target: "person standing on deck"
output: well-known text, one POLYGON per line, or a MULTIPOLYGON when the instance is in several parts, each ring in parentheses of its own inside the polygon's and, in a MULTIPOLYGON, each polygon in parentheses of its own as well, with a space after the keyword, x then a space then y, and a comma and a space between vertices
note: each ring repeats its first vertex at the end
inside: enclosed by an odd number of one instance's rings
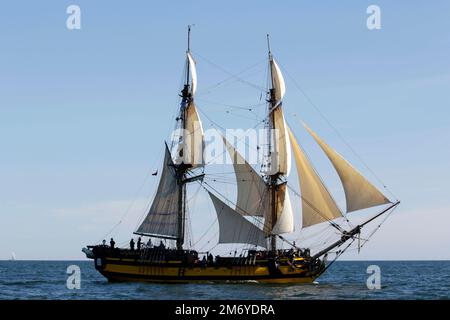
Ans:
POLYGON ((130 247, 131 251, 134 251, 134 247, 135 243, 133 237, 130 241, 130 247))
POLYGON ((139 237, 137 243, 137 250, 139 251, 141 248, 142 242, 141 241, 141 237, 139 237))

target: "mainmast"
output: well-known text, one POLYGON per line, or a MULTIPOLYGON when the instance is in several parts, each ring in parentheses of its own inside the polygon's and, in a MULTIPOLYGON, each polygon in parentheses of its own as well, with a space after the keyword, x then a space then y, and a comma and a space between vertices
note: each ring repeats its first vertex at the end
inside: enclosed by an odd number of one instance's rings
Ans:
MULTIPOLYGON (((273 57, 271 52, 269 34, 267 34, 268 57, 269 59, 270 86, 268 94, 268 123, 269 121, 268 130, 268 159, 273 159, 271 154, 272 152, 272 135, 275 128, 275 121, 274 116, 272 111, 275 107, 277 103, 275 96, 275 90, 271 64, 273 61, 273 57)), ((277 217, 277 207, 276 205, 277 201, 276 196, 277 198, 276 190, 280 173, 275 171, 275 173, 271 170, 272 175, 268 175, 268 180, 267 181, 270 192, 270 202, 271 218, 270 231, 272 231, 275 225, 277 217)), ((270 236, 270 249, 275 252, 276 249, 276 236, 272 234, 270 236)), ((271 168, 273 168, 273 163, 271 162, 271 168)))

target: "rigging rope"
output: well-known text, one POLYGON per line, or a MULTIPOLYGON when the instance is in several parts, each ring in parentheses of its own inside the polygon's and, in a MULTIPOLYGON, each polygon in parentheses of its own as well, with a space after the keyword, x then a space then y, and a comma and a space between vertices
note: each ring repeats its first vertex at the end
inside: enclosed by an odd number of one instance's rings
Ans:
POLYGON ((241 74, 266 61, 266 59, 260 61, 246 68, 242 71, 236 74, 232 73, 220 66, 211 61, 197 52, 192 51, 195 55, 195 56, 200 58, 225 73, 229 75, 230 77, 220 82, 212 87, 212 89, 213 89, 220 85, 224 82, 228 81, 228 79, 235 79, 238 81, 248 85, 253 88, 259 90, 263 90, 266 88, 263 88, 258 85, 254 84, 239 77, 238 75, 241 74))
POLYGON ((397 208, 398 207, 393 207, 392 209, 385 217, 375 228, 369 235, 365 240, 360 246, 362 248, 370 239, 381 227, 386 221, 393 213, 397 208))
POLYGON ((132 201, 127 208, 124 213, 116 224, 99 240, 97 241, 99 242, 108 237, 123 221, 128 215, 131 211, 131 210, 135 203, 138 196, 141 192, 147 181, 150 176, 150 175, 154 168, 150 168, 145 176, 143 181, 134 196, 132 201))
MULTIPOLYGON (((217 127, 223 130, 224 131, 226 131, 226 129, 211 119, 207 114, 203 112, 202 108, 198 108, 198 109, 212 124, 212 125, 217 127)), ((209 165, 220 157, 227 153, 226 147, 225 149, 216 156, 209 161, 210 162, 205 163, 205 166, 209 165)), ((258 145, 255 149, 255 147, 248 144, 245 140, 245 135, 242 137, 234 137, 237 138, 237 142, 239 142, 244 139, 244 144, 250 148, 252 148, 258 152, 259 152, 258 145)), ((260 121, 253 127, 250 129, 254 129, 258 127, 264 121, 260 121)))
POLYGON ((335 126, 332 125, 332 124, 325 115, 305 92, 300 85, 290 73, 281 65, 280 65, 283 70, 293 82, 295 87, 299 90, 306 99, 310 105, 314 107, 314 108, 322 118, 330 127, 341 140, 350 150, 366 168, 377 180, 383 187, 387 191, 393 196, 396 201, 398 201, 398 199, 393 193, 379 177, 368 165, 358 153, 357 153, 340 133, 335 126))

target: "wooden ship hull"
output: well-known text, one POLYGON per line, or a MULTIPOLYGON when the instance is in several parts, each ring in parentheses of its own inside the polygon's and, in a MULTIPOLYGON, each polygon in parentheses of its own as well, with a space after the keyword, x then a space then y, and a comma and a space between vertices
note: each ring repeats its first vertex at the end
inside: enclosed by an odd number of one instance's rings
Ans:
POLYGON ((325 270, 325 266, 319 259, 315 261, 300 257, 288 258, 288 257, 276 259, 272 258, 262 259, 256 259, 256 257, 238 258, 220 258, 214 262, 204 264, 186 261, 187 259, 172 260, 163 258, 164 253, 157 254, 154 259, 142 258, 142 254, 130 252, 122 249, 120 254, 98 253, 95 247, 90 247, 95 253, 91 256, 94 260, 96 270, 111 282, 147 282, 178 283, 201 282, 246 282, 269 283, 312 283, 325 270), (157 259, 159 254, 162 260, 157 259))

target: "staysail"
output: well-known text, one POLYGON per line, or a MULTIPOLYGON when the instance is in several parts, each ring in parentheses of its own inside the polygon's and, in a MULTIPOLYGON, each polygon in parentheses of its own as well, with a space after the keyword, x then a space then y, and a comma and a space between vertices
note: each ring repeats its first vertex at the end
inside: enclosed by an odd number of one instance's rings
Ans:
POLYGON ((173 164, 170 152, 166 144, 164 162, 161 176, 156 194, 149 211, 146 217, 135 233, 149 235, 157 235, 172 238, 178 238, 178 211, 179 189, 177 185, 177 181, 173 164))
POLYGON ((236 207, 245 215, 264 216, 264 211, 267 210, 265 204, 268 198, 267 187, 263 179, 241 155, 228 141, 225 137, 221 136, 225 145, 232 160, 232 161, 237 183, 237 196, 236 207))
POLYGON ((327 221, 342 217, 342 213, 324 184, 323 183, 305 154, 296 140, 290 128, 288 128, 290 139, 292 146, 298 174, 301 192, 302 202, 302 226, 306 227, 327 221))
POLYGON ((217 214, 219 225, 219 243, 242 243, 251 244, 263 247, 266 247, 265 233, 255 225, 247 220, 242 215, 231 208, 210 192, 208 192, 213 203, 217 214))
POLYGON ((268 186, 261 177, 229 142, 223 137, 224 142, 232 160, 237 182, 237 202, 236 206, 238 211, 243 215, 263 216, 265 219, 265 225, 264 229, 267 233, 276 234, 289 233, 294 231, 294 221, 291 203, 286 187, 285 183, 278 186, 275 193, 276 199, 276 219, 275 224, 272 224, 271 207, 269 202, 270 198, 270 194, 268 186), (275 227, 271 228, 272 225, 275 227))
POLYGON ((347 212, 350 212, 384 204, 391 203, 385 196, 348 162, 337 152, 333 149, 313 131, 308 126, 304 125, 305 127, 321 148, 332 163, 339 176, 343 186, 346 198, 346 202, 347 212))

